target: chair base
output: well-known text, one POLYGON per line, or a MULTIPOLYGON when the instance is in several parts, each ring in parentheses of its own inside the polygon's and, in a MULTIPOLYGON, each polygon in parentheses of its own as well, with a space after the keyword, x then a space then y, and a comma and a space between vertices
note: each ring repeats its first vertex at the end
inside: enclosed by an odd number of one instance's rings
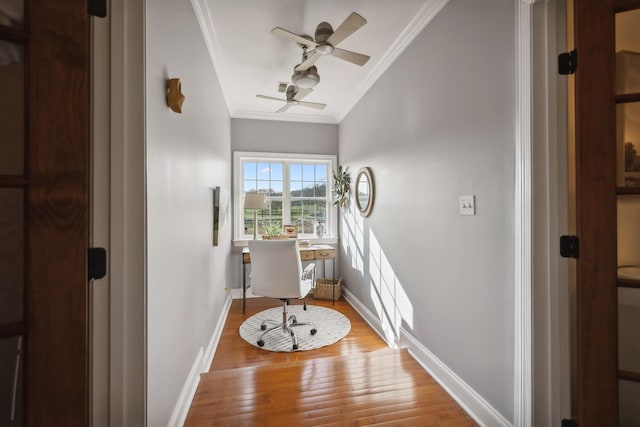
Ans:
MULTIPOLYGON (((317 334, 317 329, 316 325, 310 322, 298 322, 295 315, 288 316, 287 307, 289 300, 287 299, 282 299, 283 303, 283 313, 282 321, 268 320, 264 320, 261 324, 261 330, 264 331, 260 336, 257 342, 258 346, 263 347, 265 343, 264 339, 263 339, 266 334, 274 330, 281 329, 285 330, 290 336, 292 340, 293 350, 297 350, 299 348, 297 338, 292 328, 299 326, 311 326, 312 328, 310 332, 311 336, 317 334)), ((306 300, 303 308, 306 310, 306 300)))

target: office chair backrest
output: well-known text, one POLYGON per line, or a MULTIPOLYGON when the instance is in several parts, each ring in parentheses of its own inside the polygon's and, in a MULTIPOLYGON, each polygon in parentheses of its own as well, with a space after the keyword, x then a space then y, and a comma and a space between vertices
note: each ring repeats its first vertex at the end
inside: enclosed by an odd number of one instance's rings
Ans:
POLYGON ((249 249, 251 260, 251 290, 255 295, 278 298, 299 298, 304 297, 301 284, 302 272, 302 267, 297 240, 249 240, 249 249))

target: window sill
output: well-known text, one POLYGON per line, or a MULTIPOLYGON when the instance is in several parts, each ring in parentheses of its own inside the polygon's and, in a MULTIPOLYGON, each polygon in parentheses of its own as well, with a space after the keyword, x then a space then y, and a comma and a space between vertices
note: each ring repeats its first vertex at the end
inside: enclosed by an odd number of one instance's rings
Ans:
MULTIPOLYGON (((325 237, 323 238, 297 238, 298 241, 304 240, 308 240, 311 245, 318 244, 338 244, 338 237, 325 237)), ((253 239, 238 239, 233 241, 233 247, 244 247, 248 246, 248 241, 253 239)), ((262 240, 259 237, 258 240, 262 240)))

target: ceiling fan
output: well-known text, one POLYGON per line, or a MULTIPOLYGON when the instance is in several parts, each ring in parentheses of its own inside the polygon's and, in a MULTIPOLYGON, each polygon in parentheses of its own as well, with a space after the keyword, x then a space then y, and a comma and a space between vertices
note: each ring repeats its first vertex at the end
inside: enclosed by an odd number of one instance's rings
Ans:
POLYGON ((294 85, 289 85, 286 89, 286 99, 277 98, 263 95, 256 95, 257 98, 279 101, 284 101, 287 103, 275 112, 277 113, 281 113, 296 105, 318 109, 324 109, 327 104, 320 103, 300 101, 314 90, 310 88, 299 88, 294 85))
POLYGON ((334 31, 331 25, 326 22, 321 22, 317 27, 315 33, 315 40, 312 40, 310 36, 296 34, 276 26, 271 32, 276 35, 282 36, 296 41, 305 51, 303 62, 294 68, 295 71, 301 71, 306 70, 313 66, 320 57, 328 55, 332 55, 336 57, 361 66, 365 64, 370 58, 370 56, 338 48, 336 46, 368 22, 361 16, 353 11, 340 26, 334 31), (307 54, 306 48, 314 49, 307 54))

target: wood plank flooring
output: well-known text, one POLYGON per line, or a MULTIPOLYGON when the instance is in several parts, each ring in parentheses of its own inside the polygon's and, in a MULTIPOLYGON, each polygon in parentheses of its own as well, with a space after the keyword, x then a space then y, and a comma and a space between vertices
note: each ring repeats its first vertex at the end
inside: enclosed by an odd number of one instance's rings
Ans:
MULTIPOLYGON (((268 308, 278 306, 279 302, 271 299, 258 298, 248 300, 246 314, 241 314, 241 301, 233 301, 210 371, 202 376, 185 424, 190 427, 209 426, 403 426, 464 427, 477 425, 413 359, 406 350, 391 350, 345 300, 337 301, 334 308, 347 316, 353 326, 347 337, 335 344, 317 350, 289 353, 276 353, 263 350, 248 344, 238 334, 239 325, 251 315, 268 308)), ((307 303, 331 307, 331 302, 309 299, 307 303)))

